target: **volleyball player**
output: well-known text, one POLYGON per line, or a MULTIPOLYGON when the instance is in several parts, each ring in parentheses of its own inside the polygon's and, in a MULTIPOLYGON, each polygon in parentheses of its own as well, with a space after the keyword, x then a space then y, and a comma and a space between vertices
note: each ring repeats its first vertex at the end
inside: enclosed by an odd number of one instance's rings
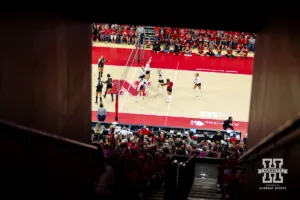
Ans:
MULTIPOLYGON (((142 80, 141 79, 137 89, 138 91, 136 102, 138 102, 140 97, 143 96, 143 93, 145 86, 147 83, 146 79, 144 77, 142 80)), ((141 97, 143 98, 145 97, 141 97)))
POLYGON ((146 80, 149 81, 150 77, 150 72, 151 70, 150 65, 152 58, 151 56, 150 58, 147 62, 145 66, 145 70, 146 80))
POLYGON ((102 94, 103 84, 99 76, 98 81, 98 83, 96 87, 96 99, 95 103, 98 103, 98 96, 100 100, 100 103, 102 103, 102 94))
POLYGON ((169 78, 168 80, 167 78, 166 83, 160 84, 163 86, 167 85, 167 101, 165 102, 170 103, 171 101, 172 95, 171 97, 172 94, 173 82, 171 82, 169 78))
POLYGON ((139 80, 140 78, 140 81, 144 79, 146 74, 146 72, 144 66, 141 66, 139 80))
POLYGON ((103 82, 106 84, 106 90, 104 96, 104 98, 106 98, 107 92, 110 91, 111 95, 112 101, 114 101, 112 90, 112 77, 111 79, 110 74, 107 74, 107 79, 108 77, 107 81, 103 82))
POLYGON ((160 93, 164 94, 163 88, 162 84, 164 83, 163 77, 163 73, 162 70, 159 69, 158 72, 158 86, 157 84, 158 96, 160 93))
MULTIPOLYGON (((195 93, 196 92, 198 91, 196 91, 198 87, 201 97, 203 94, 201 88, 201 84, 200 80, 199 73, 196 73, 195 75, 194 86, 193 88, 195 93)), ((198 94, 198 93, 197 93, 196 97, 200 96, 198 94)))
POLYGON ((103 56, 102 54, 98 61, 98 65, 99 77, 102 78, 104 66, 104 62, 109 62, 109 60, 105 60, 103 56))

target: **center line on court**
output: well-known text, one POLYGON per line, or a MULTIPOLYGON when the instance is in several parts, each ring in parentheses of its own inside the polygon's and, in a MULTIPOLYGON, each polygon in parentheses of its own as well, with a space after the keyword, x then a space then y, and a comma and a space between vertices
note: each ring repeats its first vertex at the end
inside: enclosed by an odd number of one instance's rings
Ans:
MULTIPOLYGON (((173 94, 175 86, 175 84, 177 77, 178 71, 179 63, 178 61, 176 68, 173 80, 173 84, 172 93, 173 94)), ((168 120, 168 116, 170 111, 172 99, 171 100, 168 104, 168 107, 165 120, 165 125, 167 125, 168 120)))

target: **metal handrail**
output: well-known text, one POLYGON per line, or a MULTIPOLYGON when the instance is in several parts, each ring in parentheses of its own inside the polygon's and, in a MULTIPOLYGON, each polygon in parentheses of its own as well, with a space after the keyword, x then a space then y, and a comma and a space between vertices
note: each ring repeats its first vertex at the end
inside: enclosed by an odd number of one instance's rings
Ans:
MULTIPOLYGON (((12 122, 0 119, 0 124, 2 124, 6 125, 10 127, 16 128, 20 130, 27 131, 29 131, 31 134, 44 137, 50 139, 66 143, 72 144, 78 146, 95 150, 98 148, 93 145, 81 142, 71 139, 61 136, 55 134, 47 133, 47 132, 32 128, 19 124, 12 122)), ((6 132, 1 131, 1 134, 3 134, 6 132)), ((18 134, 18 132, 15 133, 18 134)))
POLYGON ((242 163, 250 161, 256 159, 257 157, 265 155, 268 152, 262 150, 266 149, 272 149, 271 146, 273 147, 277 146, 277 147, 283 143, 282 140, 285 143, 289 142, 295 138, 295 137, 300 136, 300 132, 296 132, 294 131, 300 128, 300 117, 296 118, 298 119, 288 121, 281 126, 274 132, 270 134, 255 145, 246 152, 238 161, 238 163, 242 164, 242 163))

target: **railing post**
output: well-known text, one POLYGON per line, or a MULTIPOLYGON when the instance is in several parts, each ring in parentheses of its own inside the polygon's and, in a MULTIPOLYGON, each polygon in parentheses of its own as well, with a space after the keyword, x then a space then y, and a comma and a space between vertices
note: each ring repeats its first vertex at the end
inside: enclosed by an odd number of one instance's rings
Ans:
POLYGON ((171 159, 169 161, 168 159, 168 164, 166 164, 165 169, 165 173, 164 190, 164 200, 175 200, 177 195, 177 180, 178 164, 177 160, 173 161, 173 163, 171 159))

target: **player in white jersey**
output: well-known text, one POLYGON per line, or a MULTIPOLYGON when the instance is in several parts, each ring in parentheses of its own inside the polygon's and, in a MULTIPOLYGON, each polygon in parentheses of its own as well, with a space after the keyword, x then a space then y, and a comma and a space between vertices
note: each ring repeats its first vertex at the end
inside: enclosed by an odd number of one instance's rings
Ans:
POLYGON ((138 92, 136 101, 137 103, 142 95, 142 98, 145 98, 143 96, 143 92, 145 87, 147 83, 148 82, 144 79, 140 80, 140 82, 137 88, 137 89, 138 92))
POLYGON ((199 93, 196 94, 197 98, 198 97, 200 92, 200 96, 204 96, 203 95, 201 88, 201 84, 200 80, 199 73, 196 73, 195 75, 194 84, 194 88, 193 86, 194 92, 197 92, 197 87, 199 89, 199 93))
POLYGON ((142 67, 141 65, 139 80, 140 78, 140 81, 144 79, 145 77, 146 72, 143 65, 142 67))
POLYGON ((157 84, 158 96, 160 94, 164 94, 163 86, 162 85, 164 82, 163 78, 163 74, 162 70, 158 69, 158 86, 157 84))
POLYGON ((145 66, 146 76, 146 78, 149 82, 150 76, 150 72, 151 70, 150 65, 152 58, 151 56, 150 58, 147 62, 145 66))

